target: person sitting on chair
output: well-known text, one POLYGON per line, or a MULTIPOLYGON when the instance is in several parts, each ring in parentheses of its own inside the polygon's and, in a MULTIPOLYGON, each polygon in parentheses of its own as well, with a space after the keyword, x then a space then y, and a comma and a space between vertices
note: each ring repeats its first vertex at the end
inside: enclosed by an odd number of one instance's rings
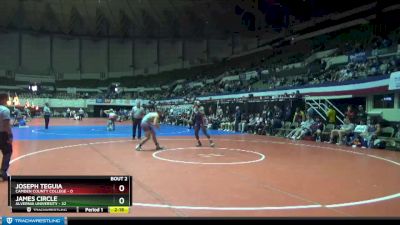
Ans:
POLYGON ((305 135, 311 132, 311 127, 314 122, 314 121, 307 113, 306 118, 307 118, 306 121, 302 122, 299 128, 297 128, 291 131, 287 137, 292 139, 294 140, 298 140, 302 139, 305 135), (291 135, 293 136, 290 136, 291 135))
POLYGON ((311 129, 311 134, 315 139, 316 142, 321 142, 321 135, 322 131, 324 128, 324 124, 319 116, 317 116, 316 115, 315 120, 310 129, 311 129))
POLYGON ((343 143, 343 138, 353 132, 354 128, 354 124, 350 122, 350 120, 347 116, 344 120, 344 124, 343 125, 342 124, 340 129, 335 129, 331 131, 330 138, 329 142, 326 143, 333 143, 335 136, 338 136, 337 143, 337 145, 342 145, 343 143))

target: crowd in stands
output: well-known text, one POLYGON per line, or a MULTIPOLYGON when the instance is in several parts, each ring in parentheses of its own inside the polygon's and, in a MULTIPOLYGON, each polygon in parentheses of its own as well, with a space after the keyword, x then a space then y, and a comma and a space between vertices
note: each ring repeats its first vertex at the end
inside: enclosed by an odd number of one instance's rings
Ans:
MULTIPOLYGON (((273 136, 280 136, 295 140, 303 140, 301 139, 313 140, 317 142, 334 143, 338 145, 347 145, 355 147, 370 148, 385 148, 387 145, 393 148, 400 149, 400 132, 399 125, 386 123, 380 118, 370 118, 365 111, 363 106, 359 105, 356 110, 349 104, 342 124, 338 119, 336 110, 331 107, 326 113, 326 121, 318 115, 312 107, 305 107, 304 109, 300 106, 292 109, 293 104, 288 101, 280 107, 278 104, 265 104, 262 110, 254 112, 243 112, 238 105, 233 112, 230 106, 222 107, 220 104, 214 112, 211 106, 206 111, 208 119, 208 128, 218 130, 273 136), (385 133, 385 129, 390 131, 385 133)), ((191 109, 187 107, 181 110, 174 110, 173 105, 166 109, 164 122, 170 124, 190 127, 191 109)))
POLYGON ((243 81, 239 80, 223 82, 215 81, 208 83, 204 80, 199 82, 202 82, 202 86, 190 87, 188 83, 183 84, 179 90, 172 92, 163 94, 162 98, 172 98, 186 96, 199 96, 214 95, 232 93, 236 93, 243 92, 254 80, 247 81, 243 81))
POLYGON ((328 70, 321 74, 320 77, 315 78, 316 82, 309 82, 312 84, 316 84, 331 81, 339 81, 339 82, 352 79, 356 79, 365 78, 369 76, 373 76, 385 74, 389 74, 400 69, 400 55, 396 55, 398 56, 393 56, 389 58, 383 59, 376 57, 367 60, 362 62, 350 62, 342 68, 337 68, 328 70))
POLYGON ((367 78, 367 77, 388 74, 400 70, 400 55, 396 55, 388 58, 384 58, 374 57, 361 62, 350 62, 347 64, 340 67, 336 67, 326 68, 326 63, 322 62, 320 71, 312 74, 311 73, 288 77, 278 77, 273 75, 265 79, 261 80, 259 76, 248 81, 238 80, 224 82, 220 81, 215 81, 208 83, 204 80, 201 80, 203 86, 190 87, 188 83, 183 84, 182 88, 176 91, 168 92, 164 92, 164 94, 154 94, 152 98, 173 98, 185 96, 202 96, 223 94, 240 93, 253 91, 268 90, 279 88, 288 87, 286 88, 295 87, 299 88, 304 85, 315 85, 330 82, 342 82, 348 80, 367 78), (260 81, 263 85, 256 87, 252 85, 260 81))
MULTIPOLYGON (((400 54, 386 58, 373 57, 364 61, 356 62, 350 62, 340 67, 333 67, 327 68, 326 64, 322 60, 320 72, 303 74, 285 77, 279 77, 272 75, 267 78, 261 79, 261 75, 249 80, 233 80, 229 81, 215 80, 208 82, 206 78, 196 81, 202 84, 191 88, 189 80, 183 83, 181 88, 173 90, 166 90, 146 92, 129 92, 116 95, 94 93, 80 92, 73 94, 68 94, 67 92, 45 93, 36 93, 22 92, 17 95, 21 98, 48 98, 71 99, 81 98, 85 99, 90 98, 109 98, 134 99, 138 98, 154 100, 192 96, 202 96, 224 94, 240 93, 254 91, 267 90, 271 90, 279 88, 298 88, 304 85, 315 85, 330 82, 340 82, 354 79, 358 79, 385 74, 400 70, 400 54)), ((227 74, 238 74, 238 71, 231 72, 227 74)))
MULTIPOLYGON (((171 71, 156 75, 130 77, 123 77, 117 81, 124 87, 145 87, 149 85, 154 87, 169 86, 158 91, 109 93, 83 93, 69 94, 65 92, 26 93, 21 93, 20 97, 29 98, 33 97, 71 99, 80 98, 112 98, 133 99, 138 98, 155 100, 160 99, 227 94, 295 87, 298 88, 304 85, 315 85, 330 82, 338 82, 391 73, 400 69, 400 55, 385 56, 385 49, 392 47, 397 47, 396 39, 392 40, 387 37, 374 37, 361 43, 356 40, 347 42, 337 47, 336 54, 343 55, 349 55, 367 52, 372 57, 354 60, 344 65, 334 66, 328 65, 324 59, 309 63, 305 63, 306 58, 316 51, 321 50, 320 46, 312 48, 305 42, 295 44, 274 49, 272 53, 267 51, 220 62, 198 68, 184 69, 177 71, 171 71), (256 71, 258 76, 251 79, 227 80, 221 79, 228 76, 240 75, 250 71, 256 71), (185 79, 183 83, 175 84, 176 79, 185 79), (298 63, 300 67, 287 66, 291 63, 298 63), (200 85, 190 86, 192 82, 200 83, 200 85)), ((78 85, 76 81, 56 81, 56 87, 80 87, 84 84, 86 88, 96 88, 111 85, 104 80, 81 80, 78 85)))
MULTIPOLYGON (((259 75, 255 78, 247 81, 243 80, 223 81, 221 79, 211 82, 207 82, 207 79, 196 80, 203 85, 195 87, 189 87, 190 80, 183 84, 182 88, 159 94, 154 92, 154 97, 161 98, 174 98, 191 95, 198 96, 203 96, 221 94, 227 94, 252 91, 269 90, 280 88, 300 87, 304 85, 315 85, 330 82, 342 82, 348 80, 361 79, 373 76, 390 74, 392 72, 400 70, 400 55, 382 56, 377 56, 377 49, 386 48, 393 44, 389 39, 376 39, 380 41, 373 42, 373 49, 369 58, 365 57, 361 59, 354 60, 350 60, 347 64, 335 66, 328 66, 325 60, 321 60, 311 65, 301 65, 306 68, 291 71, 292 68, 281 65, 269 65, 263 57, 259 63, 248 69, 257 71, 259 75), (293 74, 286 76, 277 75, 283 71, 293 72, 293 74), (294 73, 299 71, 299 74, 294 73)), ((353 46, 346 44, 342 52, 345 54, 356 54, 365 51, 363 47, 357 44, 353 46)), ((237 75, 244 72, 249 71, 244 68, 231 68, 223 76, 237 75)))
POLYGON ((47 93, 41 93, 25 92, 21 92, 17 93, 17 95, 19 98, 31 99, 36 98, 49 98, 53 97, 53 94, 47 93))
POLYGON ((92 98, 96 97, 97 94, 90 94, 86 92, 78 92, 74 94, 65 92, 43 92, 39 93, 31 92, 21 92, 19 91, 14 94, 10 94, 14 96, 15 94, 20 98, 28 99, 41 98, 48 98, 67 99, 85 99, 92 98))
MULTIPOLYGON (((343 124, 339 117, 338 112, 331 106, 322 118, 315 109, 306 105, 301 101, 298 93, 292 96, 287 95, 284 101, 270 101, 263 104, 261 109, 251 111, 242 109, 234 104, 219 104, 215 110, 211 105, 207 106, 206 112, 208 120, 207 128, 211 129, 244 133, 259 135, 280 136, 295 140, 300 140, 304 139, 340 145, 347 145, 355 147, 368 148, 385 148, 388 146, 395 149, 400 149, 400 124, 386 123, 379 118, 372 118, 368 116, 362 104, 356 107, 349 105, 344 113, 343 124)), ((190 128, 192 123, 191 118, 192 104, 181 104, 179 105, 167 105, 161 106, 164 111, 164 117, 163 122, 168 124, 186 126, 190 128)), ((64 110, 53 109, 53 117, 64 117, 79 120, 89 115, 81 109, 68 109, 64 110)), ((13 112, 15 119, 15 125, 22 115, 27 119, 36 115, 35 113, 25 109, 17 109, 15 106, 13 112)), ((118 121, 130 120, 130 110, 121 108, 117 110, 118 121)), ((101 116, 105 114, 100 112, 101 116)))

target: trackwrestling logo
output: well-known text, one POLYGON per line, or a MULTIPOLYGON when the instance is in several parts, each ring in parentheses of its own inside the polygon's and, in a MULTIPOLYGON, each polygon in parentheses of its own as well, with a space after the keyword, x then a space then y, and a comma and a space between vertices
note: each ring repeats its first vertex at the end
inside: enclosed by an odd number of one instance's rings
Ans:
POLYGON ((3 221, 7 222, 3 224, 15 225, 24 224, 24 225, 37 224, 47 224, 60 225, 64 225, 64 218, 62 217, 3 217, 3 221))

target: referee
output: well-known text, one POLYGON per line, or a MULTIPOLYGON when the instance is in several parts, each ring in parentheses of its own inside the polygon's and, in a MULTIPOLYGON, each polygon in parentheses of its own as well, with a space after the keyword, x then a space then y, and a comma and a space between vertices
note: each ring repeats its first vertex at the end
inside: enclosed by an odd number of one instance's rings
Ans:
POLYGON ((138 139, 141 139, 141 130, 142 130, 141 126, 142 118, 144 117, 145 113, 145 111, 143 107, 141 107, 141 103, 138 101, 137 100, 136 106, 133 107, 131 113, 132 118, 133 132, 132 139, 134 140, 136 136, 136 129, 138 129, 138 139))
POLYGON ((51 109, 50 111, 49 104, 47 103, 45 103, 44 110, 43 108, 45 123, 45 129, 48 129, 50 119, 51 113, 51 109))
POLYGON ((84 111, 81 107, 78 112, 79 114, 79 120, 83 120, 82 119, 84 116, 84 111))
POLYGON ((8 180, 8 176, 7 171, 9 167, 12 153, 12 146, 13 136, 10 124, 10 110, 6 107, 8 98, 8 94, 0 94, 0 149, 3 155, 2 160, 0 171, 0 181, 4 181, 8 180))

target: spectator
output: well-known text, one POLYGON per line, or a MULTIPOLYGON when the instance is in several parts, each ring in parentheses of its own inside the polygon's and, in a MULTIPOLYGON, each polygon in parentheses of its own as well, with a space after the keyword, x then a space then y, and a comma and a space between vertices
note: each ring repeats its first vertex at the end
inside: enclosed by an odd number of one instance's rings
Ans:
POLYGON ((307 134, 311 134, 311 126, 313 125, 314 121, 312 118, 307 115, 307 119, 301 123, 300 127, 295 129, 288 134, 287 137, 293 139, 293 140, 297 140, 301 139, 307 134))
POLYGON ((213 113, 212 107, 210 106, 209 105, 208 114, 208 115, 212 115, 213 113))
POLYGON ((263 107, 262 115, 261 113, 262 118, 267 119, 267 115, 269 110, 269 108, 266 108, 269 106, 265 105, 263 107))
POLYGON ((331 104, 329 107, 329 109, 326 114, 328 119, 328 123, 332 124, 336 124, 336 112, 331 104))
POLYGON ((252 133, 254 132, 257 120, 255 115, 251 115, 249 120, 248 127, 248 132, 252 133))
POLYGON ((284 121, 289 121, 291 120, 292 110, 291 105, 292 104, 288 103, 285 105, 284 112, 284 121))
POLYGON ((282 127, 282 122, 283 114, 281 109, 276 105, 274 107, 274 116, 272 122, 272 129, 270 129, 270 135, 275 135, 277 129, 282 127))
POLYGON ((346 117, 344 120, 344 124, 342 125, 340 129, 336 129, 332 130, 330 135, 330 139, 328 143, 333 143, 335 136, 338 136, 337 143, 337 145, 342 145, 343 143, 343 137, 350 134, 354 129, 354 124, 350 122, 350 119, 346 117))
POLYGON ((293 117, 293 123, 297 122, 299 124, 304 121, 305 121, 305 115, 303 111, 298 107, 297 107, 293 117))
POLYGON ((231 115, 230 114, 230 110, 228 105, 227 104, 225 111, 225 116, 231 115))
POLYGON ((400 139, 400 124, 396 124, 398 125, 395 127, 397 127, 397 131, 395 135, 394 136, 395 139, 400 139))
POLYGON ((372 149, 374 141, 381 133, 381 124, 377 121, 372 121, 369 119, 367 120, 368 130, 368 135, 367 135, 364 137, 366 142, 367 142, 367 147, 372 149))
POLYGON ((365 124, 364 120, 362 120, 361 119, 360 124, 357 125, 354 130, 353 137, 349 144, 353 146, 351 147, 367 147, 367 143, 366 140, 368 137, 368 130, 369 126, 365 124))
POLYGON ((241 116, 240 107, 238 106, 236 106, 235 118, 234 123, 234 128, 235 132, 238 132, 239 128, 239 124, 241 121, 241 116))
POLYGON ((384 38, 382 42, 382 46, 383 48, 387 48, 391 46, 392 45, 392 41, 390 39, 386 38, 384 38))
POLYGON ((356 114, 354 110, 353 109, 352 105, 348 105, 347 110, 345 113, 345 115, 348 119, 349 117, 350 122, 353 123, 355 122, 355 118, 356 114))
POLYGON ((229 120, 227 116, 226 116, 222 118, 220 126, 221 130, 226 131, 228 130, 229 124, 229 120))
POLYGON ((320 62, 321 60, 321 71, 325 71, 325 70, 327 66, 327 65, 326 61, 321 59, 320 62))
POLYGON ((67 108, 66 115, 67 118, 70 118, 71 114, 70 116, 71 111, 70 108, 67 108))
POLYGON ((212 120, 212 124, 211 128, 214 129, 218 129, 220 126, 221 121, 220 120, 215 114, 211 119, 212 120))
POLYGON ((261 116, 259 116, 256 122, 255 133, 260 135, 264 133, 265 129, 265 119, 261 116))
POLYGON ((235 121, 234 115, 230 115, 226 117, 228 117, 228 125, 227 130, 230 131, 234 131, 235 122, 234 119, 235 121))
POLYGON ((386 74, 389 68, 389 64, 387 60, 385 60, 381 63, 383 64, 380 64, 379 68, 379 72, 383 74, 386 74))
POLYGON ((241 118, 241 122, 239 124, 239 129, 241 133, 244 133, 247 127, 248 121, 248 119, 245 113, 242 113, 241 118))
POLYGON ((216 116, 220 118, 223 116, 223 111, 221 106, 220 105, 217 107, 216 116))
POLYGON ((309 117, 314 118, 315 114, 315 111, 312 106, 306 105, 306 110, 307 114, 309 117))
POLYGON ((356 116, 356 120, 358 124, 362 123, 360 122, 363 121, 365 122, 367 118, 367 115, 362 105, 360 105, 359 104, 358 109, 356 116))
POLYGON ((321 142, 321 135, 323 128, 324 130, 324 125, 319 116, 316 116, 314 123, 310 126, 311 134, 317 142, 321 142))
POLYGON ((273 108, 267 106, 266 113, 267 111, 266 116, 266 121, 267 121, 271 122, 274 116, 273 108))

